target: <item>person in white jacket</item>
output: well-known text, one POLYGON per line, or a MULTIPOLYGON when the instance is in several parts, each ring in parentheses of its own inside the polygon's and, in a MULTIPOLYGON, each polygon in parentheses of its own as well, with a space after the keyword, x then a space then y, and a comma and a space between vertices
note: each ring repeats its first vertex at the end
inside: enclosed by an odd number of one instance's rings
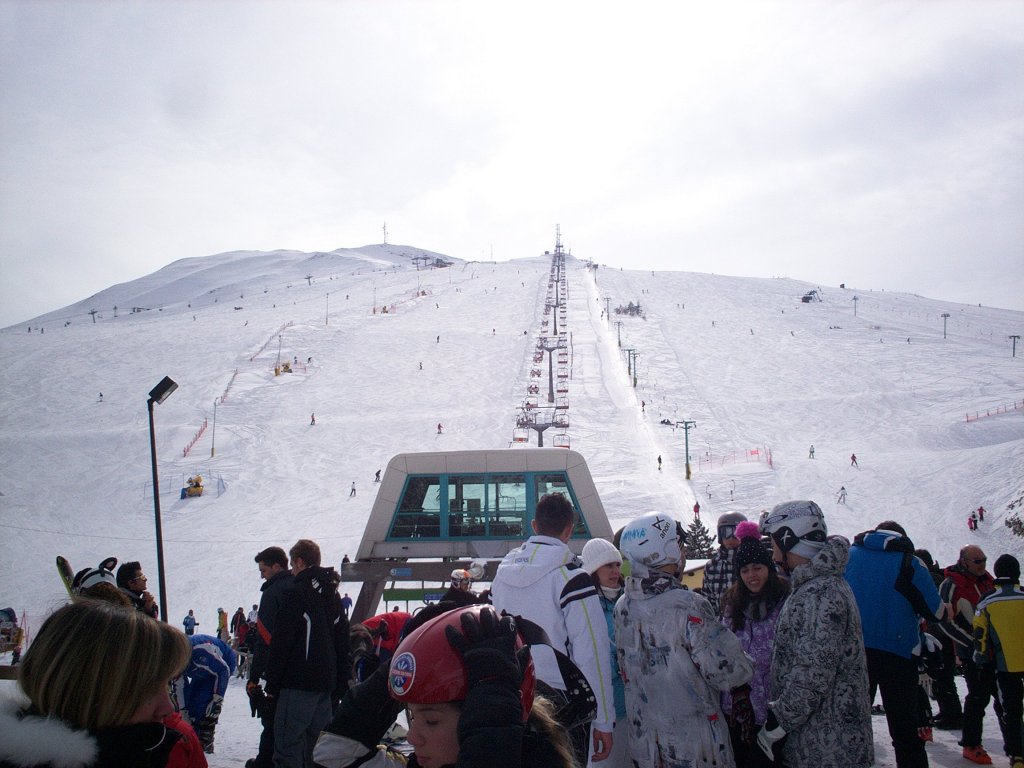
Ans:
POLYGON ((679 584, 684 562, 685 533, 677 520, 659 513, 648 513, 626 524, 620 539, 620 550, 631 564, 631 574, 615 609, 615 627, 620 672, 624 679, 628 718, 629 754, 636 768, 681 768, 688 766, 735 767, 728 724, 719 706, 722 691, 745 694, 754 670, 737 637, 719 621, 707 600, 679 584))
MULTIPOLYGON (((608 635, 599 596, 590 576, 567 545, 575 524, 575 511, 571 502, 562 494, 552 492, 539 500, 532 525, 535 534, 521 546, 507 554, 498 568, 491 589, 491 599, 497 611, 531 620, 549 635, 551 646, 565 653, 583 673, 596 699, 597 713, 591 724, 591 740, 578 730, 571 734, 581 764, 586 764, 589 746, 592 761, 598 762, 606 758, 612 747, 615 718, 608 635)), ((555 690, 564 691, 566 687, 554 656, 546 646, 532 646, 538 679, 555 690)))

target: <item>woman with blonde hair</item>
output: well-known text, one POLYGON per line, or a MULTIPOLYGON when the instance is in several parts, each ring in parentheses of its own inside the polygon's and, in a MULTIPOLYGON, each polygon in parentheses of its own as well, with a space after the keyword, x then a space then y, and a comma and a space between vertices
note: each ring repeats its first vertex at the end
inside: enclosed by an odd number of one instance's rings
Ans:
POLYGON ((19 667, 18 684, 24 696, 19 700, 7 698, 0 702, 0 732, 5 733, 0 748, 0 765, 4 768, 38 766, 61 768, 96 766, 164 766, 180 734, 163 726, 162 720, 174 711, 168 693, 168 681, 182 672, 192 655, 186 635, 137 611, 101 601, 82 599, 58 609, 43 623, 19 667))

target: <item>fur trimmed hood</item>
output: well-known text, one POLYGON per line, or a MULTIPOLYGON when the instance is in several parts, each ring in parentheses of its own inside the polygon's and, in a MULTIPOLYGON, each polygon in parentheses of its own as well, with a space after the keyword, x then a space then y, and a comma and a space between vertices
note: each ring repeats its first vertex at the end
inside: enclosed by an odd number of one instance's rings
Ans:
POLYGON ((83 768, 95 764, 99 757, 99 747, 96 738, 85 730, 74 730, 58 719, 19 714, 29 703, 21 694, 14 695, 6 694, 0 697, 0 731, 4 736, 0 743, 0 762, 21 768, 32 766, 47 765, 57 768, 83 768))

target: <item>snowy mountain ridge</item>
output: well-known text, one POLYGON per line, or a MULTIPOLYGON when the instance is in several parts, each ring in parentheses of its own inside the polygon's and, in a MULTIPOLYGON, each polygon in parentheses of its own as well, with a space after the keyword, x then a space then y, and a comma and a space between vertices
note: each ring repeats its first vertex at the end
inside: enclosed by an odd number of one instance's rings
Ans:
MULTIPOLYGON (((293 250, 253 251, 240 250, 205 256, 179 259, 152 273, 128 282, 115 285, 71 305, 28 320, 25 324, 35 327, 88 320, 91 309, 105 315, 126 314, 134 311, 196 309, 223 300, 239 303, 247 293, 278 291, 307 280, 333 280, 337 277, 363 271, 401 269, 438 260, 453 263, 460 260, 413 246, 377 244, 353 248, 341 248, 328 252, 306 252, 293 250)), ((23 323, 10 328, 17 330, 23 323)))

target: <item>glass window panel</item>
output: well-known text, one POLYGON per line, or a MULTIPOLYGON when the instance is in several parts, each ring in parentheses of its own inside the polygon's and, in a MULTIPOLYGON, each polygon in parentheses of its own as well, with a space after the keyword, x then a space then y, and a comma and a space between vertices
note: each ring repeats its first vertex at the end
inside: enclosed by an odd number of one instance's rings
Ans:
POLYGON ((568 479, 565 473, 539 473, 534 477, 538 502, 543 495, 550 493, 559 493, 567 497, 573 505, 575 512, 575 523, 571 537, 589 537, 588 531, 582 516, 579 506, 574 499, 570 490, 568 479))
POLYGON ((490 527, 490 535, 501 538, 521 538, 523 534, 527 505, 527 487, 525 474, 503 474, 489 476, 488 515, 490 527))
POLYGON ((485 533, 486 487, 485 475, 452 475, 447 477, 449 510, 448 521, 448 535, 454 537, 467 537, 482 538, 485 533))
POLYGON ((441 491, 440 478, 436 476, 419 476, 409 478, 388 538, 416 538, 440 536, 440 517, 441 491))

